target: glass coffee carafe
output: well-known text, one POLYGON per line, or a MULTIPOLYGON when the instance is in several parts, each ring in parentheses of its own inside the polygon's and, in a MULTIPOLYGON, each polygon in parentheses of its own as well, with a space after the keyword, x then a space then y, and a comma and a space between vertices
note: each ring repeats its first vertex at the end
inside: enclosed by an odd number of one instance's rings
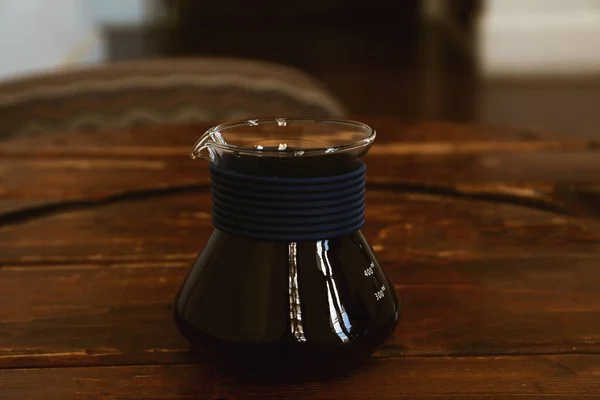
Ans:
POLYGON ((362 361, 393 332, 399 317, 399 308, 393 286, 381 269, 371 248, 360 230, 364 222, 364 205, 366 168, 361 158, 368 150, 375 138, 375 131, 367 125, 351 121, 276 118, 224 124, 210 129, 199 139, 192 152, 192 158, 202 157, 210 161, 213 206, 212 213, 215 230, 189 272, 175 298, 174 315, 178 328, 194 350, 211 358, 220 369, 246 375, 299 378, 324 376, 344 371, 362 361))

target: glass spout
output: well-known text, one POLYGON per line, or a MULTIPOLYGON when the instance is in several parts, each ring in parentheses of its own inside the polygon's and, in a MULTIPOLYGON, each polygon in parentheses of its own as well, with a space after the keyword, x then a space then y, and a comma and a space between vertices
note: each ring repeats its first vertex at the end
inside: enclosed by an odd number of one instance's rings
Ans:
POLYGON ((217 128, 219 127, 213 127, 205 132, 195 143, 192 150, 190 154, 190 158, 195 159, 200 157, 210 161, 214 161, 214 151, 213 146, 216 144, 226 144, 219 130, 217 128))

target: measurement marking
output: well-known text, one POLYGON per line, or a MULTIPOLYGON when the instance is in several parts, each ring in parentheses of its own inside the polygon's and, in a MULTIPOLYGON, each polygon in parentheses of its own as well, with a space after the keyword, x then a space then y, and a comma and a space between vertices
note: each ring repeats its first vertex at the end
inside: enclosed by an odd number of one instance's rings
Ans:
POLYGON ((385 297, 385 291, 386 289, 384 285, 382 285, 381 289, 374 293, 376 300, 380 300, 385 297))
POLYGON ((369 267, 364 270, 364 274, 366 277, 371 276, 374 274, 374 266, 373 262, 371 262, 369 267))

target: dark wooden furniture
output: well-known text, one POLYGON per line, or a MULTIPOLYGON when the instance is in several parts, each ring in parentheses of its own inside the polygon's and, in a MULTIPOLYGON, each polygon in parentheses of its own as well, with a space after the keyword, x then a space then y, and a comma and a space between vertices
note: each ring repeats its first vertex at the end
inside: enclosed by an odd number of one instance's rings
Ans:
POLYGON ((207 164, 187 158, 188 149, 207 126, 160 126, 82 135, 60 134, 5 140, 0 145, 0 396, 3 400, 92 398, 163 399, 192 398, 215 399, 245 399, 318 398, 322 399, 475 398, 565 398, 600 395, 600 143, 591 139, 502 129, 432 123, 408 124, 375 118, 367 121, 379 130, 379 138, 369 155, 368 222, 364 230, 403 301, 403 315, 395 336, 373 356, 372 362, 353 375, 327 381, 293 385, 266 385, 238 381, 215 374, 211 366, 193 357, 172 323, 169 304, 187 269, 211 231, 207 164))

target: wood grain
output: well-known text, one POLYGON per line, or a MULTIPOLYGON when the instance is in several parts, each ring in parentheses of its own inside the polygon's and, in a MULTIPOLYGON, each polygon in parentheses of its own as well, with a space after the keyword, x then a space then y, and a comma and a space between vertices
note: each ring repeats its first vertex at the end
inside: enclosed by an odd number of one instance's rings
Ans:
MULTIPOLYGON (((202 186, 194 190, 131 198, 98 204, 86 204, 17 223, 9 223, 0 229, 0 263, 7 264, 73 261, 71 262, 125 260, 136 261, 166 259, 182 259, 190 261, 201 248, 212 231, 208 187, 202 186)), ((580 254, 595 254, 600 248, 600 233, 597 223, 522 206, 494 202, 425 194, 402 194, 387 190, 369 190, 367 197, 367 224, 363 230, 374 246, 385 246, 402 251, 420 252, 434 255, 445 252, 485 257, 496 254, 511 255, 525 255, 536 252, 550 256, 557 253, 580 254)))
MULTIPOLYGON (((378 352, 379 357, 401 356, 596 353, 600 352, 600 292, 600 274, 596 268, 600 259, 596 254, 579 253, 548 255, 540 251, 527 255, 494 253, 488 256, 452 251, 401 250, 396 246, 382 246, 378 255, 404 304, 402 322, 393 339, 378 352)), ((191 259, 187 261, 167 261, 128 263, 100 263, 56 265, 6 265, 0 271, 0 367, 23 367, 163 363, 177 363, 189 361, 187 346, 175 329, 169 307, 173 295, 188 269, 191 259)))
MULTIPOLYGON (((171 152, 180 147, 187 153, 197 138, 201 136, 211 125, 205 124, 179 124, 136 127, 120 130, 97 132, 87 132, 83 134, 52 132, 42 136, 3 138, 0 148, 3 154, 25 154, 31 156, 39 156, 53 154, 69 154, 75 149, 88 149, 97 148, 97 153, 112 153, 115 149, 150 148, 171 152)), ((535 141, 552 139, 569 140, 569 135, 560 133, 543 133, 499 127, 454 124, 439 122, 403 122, 393 119, 379 118, 361 118, 361 120, 375 128, 378 134, 377 143, 398 142, 416 142, 420 143, 437 142, 450 142, 457 143, 491 141, 535 141)), ((594 137, 577 136, 578 138, 594 141, 594 137)))
POLYGON ((208 365, 146 366, 118 366, 114 367, 25 369, 0 370, 0 382, 4 383, 3 400, 27 400, 35 398, 54 399, 124 398, 131 399, 275 399, 459 399, 548 399, 597 398, 600 388, 600 367, 595 356, 576 355, 572 356, 530 356, 481 358, 477 357, 440 357, 375 360, 358 373, 327 382, 317 382, 292 385, 263 384, 235 381, 216 374, 208 365))
POLYGON ((349 378, 297 386, 269 386, 236 382, 214 374, 212 367, 192 355, 172 323, 169 304, 190 264, 211 233, 208 172, 205 163, 186 158, 190 145, 208 126, 178 125, 78 135, 57 134, 0 141, 0 388, 2 399, 57 398, 409 398, 567 398, 597 395, 600 370, 600 180, 600 144, 594 138, 439 123, 400 123, 392 119, 366 120, 380 130, 378 140, 366 160, 369 167, 366 234, 403 302, 403 316, 394 337, 376 353, 370 366, 349 378))
MULTIPOLYGON (((392 120, 380 119, 368 121, 380 131, 377 142, 366 158, 369 168, 369 182, 373 184, 404 184, 404 190, 427 193, 448 190, 464 196, 496 197, 535 206, 569 209, 584 215, 599 215, 600 210, 593 204, 600 196, 596 171, 600 168, 600 144, 596 139, 579 136, 575 139, 562 135, 438 123, 400 124, 392 120)), ((0 154, 3 158, 0 168, 0 197, 16 204, 21 200, 24 209, 28 203, 51 204, 102 199, 127 193, 209 183, 205 162, 189 160, 187 156, 192 144, 208 126, 180 125, 84 134, 51 134, 41 137, 17 138, 0 142, 0 154)))

